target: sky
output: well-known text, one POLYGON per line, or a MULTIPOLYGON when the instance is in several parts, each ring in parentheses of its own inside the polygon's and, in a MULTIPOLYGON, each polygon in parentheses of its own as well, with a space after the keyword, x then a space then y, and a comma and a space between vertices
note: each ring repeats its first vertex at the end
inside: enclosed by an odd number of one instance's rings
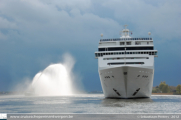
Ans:
POLYGON ((15 86, 24 82, 26 78, 33 79, 36 73, 45 69, 48 65, 61 62, 63 54, 68 53, 72 55, 76 61, 73 71, 76 74, 80 76, 83 85, 86 91, 96 91, 94 90, 102 91, 98 73, 98 62, 93 53, 97 50, 101 32, 104 34, 103 38, 118 38, 120 37, 119 33, 123 28, 126 23, 133 33, 131 37, 148 37, 148 32, 151 32, 151 37, 153 38, 155 47, 158 51, 158 57, 155 58, 155 73, 153 86, 159 85, 161 81, 163 81, 172 86, 176 86, 181 83, 181 52, 180 54, 181 46, 181 12, 180 8, 181 4, 181 0, 161 0, 157 1, 149 0, 0 0, 0 91, 12 91, 15 86))

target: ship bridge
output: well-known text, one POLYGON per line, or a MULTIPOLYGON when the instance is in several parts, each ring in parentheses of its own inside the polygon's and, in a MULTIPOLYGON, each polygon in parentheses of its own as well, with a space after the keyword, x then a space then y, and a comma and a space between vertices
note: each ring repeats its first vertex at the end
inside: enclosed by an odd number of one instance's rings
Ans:
MULTIPOLYGON (((142 54, 155 55, 153 56, 157 57, 157 50, 154 50, 154 47, 153 40, 150 36, 151 34, 149 31, 149 37, 137 38, 132 38, 131 39, 130 34, 132 34, 132 31, 128 31, 130 30, 126 28, 127 26, 126 24, 124 29, 120 32, 121 37, 120 38, 104 39, 100 39, 99 43, 98 50, 99 51, 95 52, 95 58, 102 57, 105 55, 114 55, 131 54, 142 54)), ((104 34, 101 34, 101 38, 103 35, 104 34)))

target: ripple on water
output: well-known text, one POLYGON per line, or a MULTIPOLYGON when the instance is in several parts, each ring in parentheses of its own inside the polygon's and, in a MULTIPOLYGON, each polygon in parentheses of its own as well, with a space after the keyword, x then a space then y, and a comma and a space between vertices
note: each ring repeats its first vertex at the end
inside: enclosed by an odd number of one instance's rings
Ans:
POLYGON ((163 96, 159 95, 151 96, 151 98, 133 99, 106 99, 103 94, 80 94, 82 95, 64 96, 53 96, 49 97, 41 96, 33 96, 29 97, 25 96, 8 96, 4 97, 0 96, 0 112, 7 113, 181 113, 181 96, 171 95, 167 96, 163 96))

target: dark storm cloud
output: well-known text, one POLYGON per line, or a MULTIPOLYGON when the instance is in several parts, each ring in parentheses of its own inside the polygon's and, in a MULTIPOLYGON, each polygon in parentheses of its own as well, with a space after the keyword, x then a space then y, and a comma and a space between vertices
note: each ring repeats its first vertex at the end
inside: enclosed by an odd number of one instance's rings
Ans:
MULTIPOLYGON (((77 72, 83 76, 83 83, 87 86, 88 90, 95 89, 101 89, 97 71, 97 61, 94 57, 94 52, 97 50, 98 42, 100 38, 100 33, 104 33, 104 38, 112 38, 119 37, 119 32, 123 27, 124 24, 129 24, 128 28, 133 31, 133 37, 148 37, 147 33, 150 31, 155 41, 155 45, 161 53, 158 59, 156 57, 156 70, 163 71, 165 70, 164 65, 158 66, 163 62, 163 58, 169 60, 175 59, 174 64, 179 64, 180 54, 179 55, 174 52, 180 50, 179 46, 181 42, 179 41, 181 29, 180 22, 181 18, 180 5, 181 5, 179 0, 171 1, 162 1, 158 2, 150 1, 142 1, 144 0, 137 1, 133 0, 129 1, 117 0, 104 0, 100 1, 92 0, 76 0, 72 1, 62 0, 7 0, 0 0, 0 57, 1 55, 0 64, 0 80, 4 85, 0 84, 1 89, 5 84, 4 90, 8 90, 17 83, 22 82, 24 77, 28 77, 32 78, 36 73, 43 69, 51 63, 55 63, 61 61, 61 55, 66 52, 71 53, 75 58, 77 62, 75 68, 75 72, 77 72), (172 50, 173 54, 172 58, 168 57, 165 53, 172 50), (94 87, 90 87, 89 83, 97 85, 94 87), (163 46, 171 47, 169 50, 163 46), (170 46, 174 45, 174 47, 170 46)), ((155 74, 159 82, 165 80, 170 81, 165 77, 160 77, 157 72, 155 74)), ((169 65, 170 70, 176 69, 169 65)), ((178 79, 180 76, 176 74, 175 79, 178 79)), ((174 84, 178 84, 177 80, 175 80, 174 84)), ((169 70, 162 73, 162 74, 166 74, 169 70)))

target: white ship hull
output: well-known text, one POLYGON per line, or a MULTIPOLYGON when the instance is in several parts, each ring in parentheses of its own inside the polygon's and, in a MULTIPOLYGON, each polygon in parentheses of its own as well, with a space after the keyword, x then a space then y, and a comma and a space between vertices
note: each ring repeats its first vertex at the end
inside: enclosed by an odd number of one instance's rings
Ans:
POLYGON ((121 67, 116 67, 103 69, 99 70, 99 74, 101 83, 105 97, 112 98, 132 98, 145 97, 149 97, 151 96, 153 83, 154 69, 144 68, 140 67, 126 66, 119 66, 121 67))
MULTIPOLYGON (((95 56, 98 60, 98 70, 101 83, 102 87, 105 97, 112 98, 130 98, 149 97, 151 96, 153 84, 154 70, 154 57, 157 57, 157 50, 154 50, 154 48, 153 39, 149 37, 150 38, 132 38, 128 35, 131 33, 132 35, 132 32, 127 29, 127 25, 125 25, 125 29, 122 30, 120 38, 106 39, 100 39, 98 50, 99 51, 95 52, 95 56)), ((150 31, 147 35, 151 35, 150 31)), ((103 37, 103 34, 101 34, 101 37, 103 37)))

